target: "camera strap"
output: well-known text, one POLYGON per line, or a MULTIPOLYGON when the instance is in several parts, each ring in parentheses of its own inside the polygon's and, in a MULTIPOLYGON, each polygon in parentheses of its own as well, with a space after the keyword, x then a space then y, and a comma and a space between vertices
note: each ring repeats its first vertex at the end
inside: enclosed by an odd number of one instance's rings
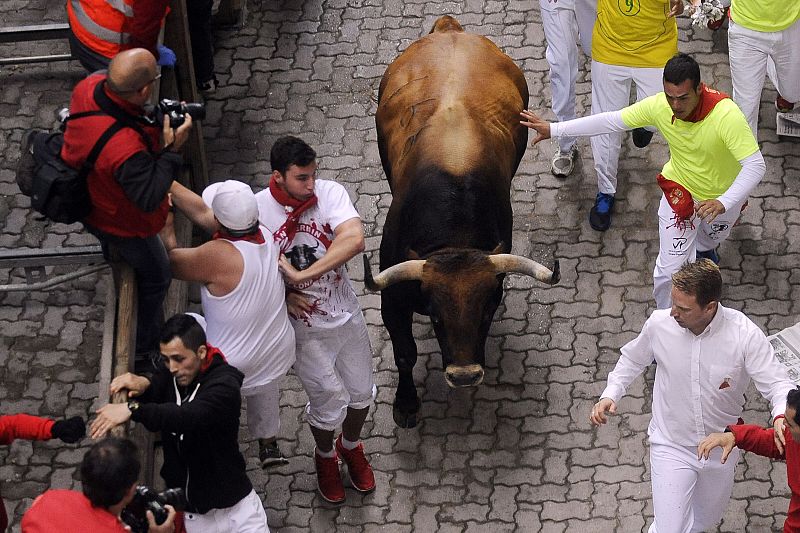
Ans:
POLYGON ((155 153, 152 144, 152 139, 147 135, 138 122, 137 118, 130 115, 117 105, 106 93, 104 89, 107 81, 103 80, 95 86, 93 94, 95 102, 105 114, 110 116, 119 122, 124 126, 133 129, 141 138, 150 153, 155 153))

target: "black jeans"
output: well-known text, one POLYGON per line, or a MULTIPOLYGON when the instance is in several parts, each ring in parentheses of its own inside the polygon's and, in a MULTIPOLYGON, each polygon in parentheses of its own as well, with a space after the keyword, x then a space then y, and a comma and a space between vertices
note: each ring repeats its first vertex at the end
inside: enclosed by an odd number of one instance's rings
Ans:
POLYGON ((214 79, 214 53, 212 39, 213 34, 212 21, 212 12, 213 0, 187 0, 186 5, 192 52, 197 85, 200 85, 214 79))
POLYGON ((112 251, 133 268, 136 277, 138 302, 137 309, 136 353, 139 360, 140 355, 149 354, 158 349, 159 339, 164 320, 163 303, 172 278, 167 252, 159 236, 155 235, 145 238, 128 238, 111 235, 86 225, 88 231, 99 239, 105 259, 110 261, 112 251))
POLYGON ((87 71, 90 74, 100 70, 106 70, 111 60, 93 51, 81 42, 70 28, 68 36, 71 54, 76 58, 87 71))

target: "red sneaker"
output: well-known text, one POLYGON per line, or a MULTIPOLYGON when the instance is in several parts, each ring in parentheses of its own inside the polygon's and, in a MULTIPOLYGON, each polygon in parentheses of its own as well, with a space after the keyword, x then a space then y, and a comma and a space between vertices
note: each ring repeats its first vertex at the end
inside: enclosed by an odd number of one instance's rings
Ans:
POLYGON ((795 104, 786 100, 779 94, 778 94, 775 101, 775 105, 778 111, 782 113, 786 113, 791 112, 794 108, 795 104))
POLYGON ((338 458, 335 456, 331 458, 325 458, 318 455, 315 450, 315 462, 318 485, 318 489, 323 499, 330 503, 338 504, 345 501, 345 493, 339 468, 338 458))
POLYGON ((372 492, 376 486, 373 471, 364 453, 363 443, 359 443, 357 447, 351 450, 347 450, 341 443, 342 436, 340 434, 336 441, 335 446, 337 452, 342 458, 348 467, 348 471, 353 487, 358 491, 364 493, 372 492))

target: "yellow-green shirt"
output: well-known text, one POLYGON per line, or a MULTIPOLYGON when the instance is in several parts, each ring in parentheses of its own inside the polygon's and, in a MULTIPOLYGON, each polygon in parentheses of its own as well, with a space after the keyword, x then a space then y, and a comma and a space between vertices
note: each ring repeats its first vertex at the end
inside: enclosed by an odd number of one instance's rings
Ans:
POLYGON ((740 161, 756 153, 759 149, 756 141, 742 112, 732 100, 727 98, 719 102, 706 117, 697 122, 688 122, 673 118, 673 113, 663 91, 623 109, 622 119, 626 126, 631 129, 649 125, 656 126, 669 145, 670 158, 662 169, 663 176, 684 186, 697 201, 714 199, 722 195, 731 185, 741 169, 740 161))
POLYGON ((670 58, 677 53, 677 28, 675 18, 667 16, 670 10, 670 0, 599 0, 597 8, 598 12, 592 35, 592 59, 605 64, 644 68, 662 68, 670 58))
POLYGON ((735 23, 752 30, 763 32, 777 32, 789 27, 800 19, 800 0, 732 0, 730 10, 731 18, 735 23))

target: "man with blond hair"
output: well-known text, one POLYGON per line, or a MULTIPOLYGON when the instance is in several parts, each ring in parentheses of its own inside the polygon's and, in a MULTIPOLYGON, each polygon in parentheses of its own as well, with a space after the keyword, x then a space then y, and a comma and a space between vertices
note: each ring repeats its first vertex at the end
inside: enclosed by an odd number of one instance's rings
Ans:
POLYGON ((654 519, 648 533, 695 532, 705 531, 716 525, 721 518, 731 494, 738 451, 734 450, 729 461, 721 464, 719 450, 708 459, 698 457, 698 445, 709 433, 722 431, 726 426, 736 423, 742 413, 745 400, 744 394, 752 380, 763 397, 770 401, 776 438, 783 442, 784 414, 787 393, 794 388, 783 367, 777 360, 763 332, 741 312, 720 305, 722 280, 718 267, 708 259, 683 265, 672 277, 672 309, 655 310, 645 323, 640 334, 621 349, 621 355, 590 415, 590 422, 597 426, 605 424, 632 382, 653 362, 657 363, 653 389, 652 418, 648 427, 654 519))

